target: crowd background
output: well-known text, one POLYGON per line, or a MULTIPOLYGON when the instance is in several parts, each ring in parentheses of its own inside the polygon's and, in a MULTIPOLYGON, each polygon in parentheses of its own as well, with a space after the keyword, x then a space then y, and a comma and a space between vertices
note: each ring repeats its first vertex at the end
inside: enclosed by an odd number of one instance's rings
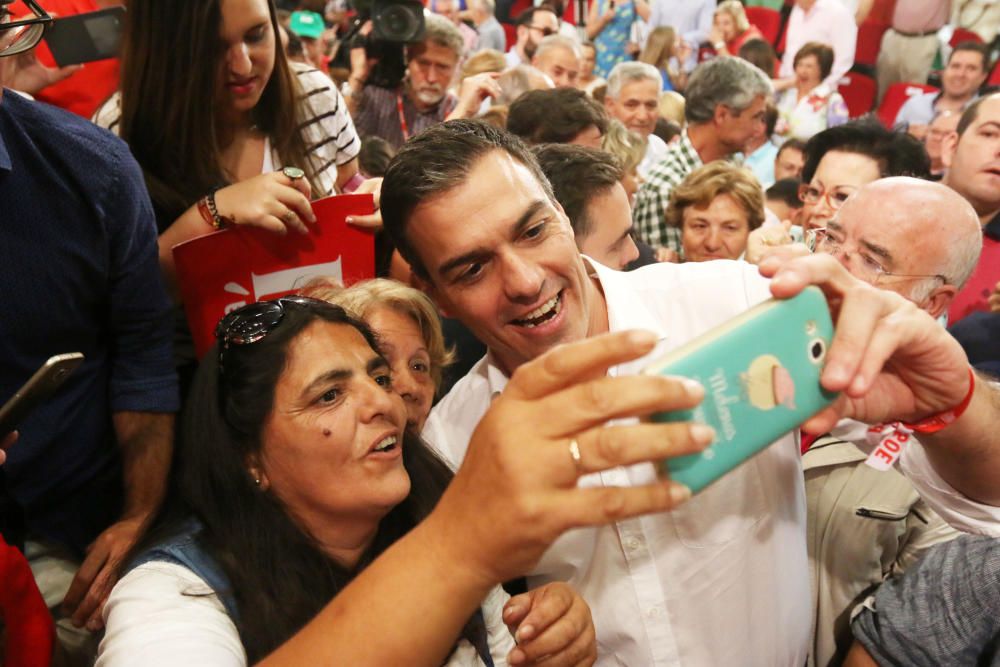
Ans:
MULTIPOLYGON (((510 375, 516 398, 542 370, 522 349, 491 329, 483 302, 469 306, 455 289, 483 290, 488 269, 468 252, 443 278, 425 263, 409 225, 424 198, 479 182, 489 207, 508 199, 500 183, 525 185, 517 168, 478 174, 481 151, 509 154, 571 226, 570 256, 587 258, 579 270, 615 285, 603 268, 653 277, 657 266, 735 260, 766 267, 768 253, 800 248, 835 257, 850 275, 934 317, 980 372, 1000 374, 1000 3, 983 0, 438 0, 396 4, 424 14, 425 35, 405 45, 384 40, 369 8, 343 0, 126 0, 119 58, 59 68, 42 39, 49 20, 121 6, 120 0, 0 0, 0 135, 0 399, 10 397, 48 355, 80 348, 88 360, 66 387, 1 447, 0 512, 6 548, 0 566, 10 591, 1 601, 6 665, 173 664, 181 657, 208 664, 247 664, 278 656, 295 663, 329 657, 315 637, 366 598, 364 570, 409 554, 477 518, 459 494, 481 482, 482 513, 552 486, 576 488, 557 474, 514 489, 501 474, 453 477, 465 457, 485 465, 489 445, 506 454, 533 430, 472 429, 510 375), (351 192, 373 193, 383 209, 348 221, 375 236, 377 277, 349 287, 321 277, 299 290, 304 297, 234 312, 222 321, 209 357, 196 359, 177 290, 173 246, 227 227, 247 225, 280 235, 310 233, 312 200, 351 192), (324 352, 336 348, 345 384, 326 387, 306 407, 293 393, 316 391, 302 380, 324 352), (327 449, 334 447, 401 463, 379 476, 327 449), (451 154, 434 163, 439 146, 468 153, 465 172, 450 173, 451 154)), ((881 474, 866 467, 862 420, 793 438, 804 476, 803 509, 811 599, 807 654, 751 647, 745 665, 805 656, 809 665, 936 664, 951 650, 966 664, 997 659, 1000 553, 993 536, 989 510, 940 504, 906 470, 881 474), (968 593, 978 576, 993 597, 968 593)), ((483 563, 490 576, 438 587, 443 609, 429 616, 413 664, 586 664, 648 653, 654 664, 708 664, 728 649, 662 648, 647 598, 638 649, 617 625, 635 620, 606 601, 600 580, 568 556, 549 578, 531 573, 545 548, 566 528, 604 523, 615 517, 554 518, 535 533, 504 541, 505 531, 444 555, 483 563), (485 554, 523 554, 497 566, 485 554)), ((559 294, 538 305, 515 292, 534 283, 527 267, 503 287, 504 299, 537 305, 512 322, 542 327, 564 307, 559 294)), ((618 356, 587 361, 599 372, 647 352, 646 343, 620 340, 618 356)), ((488 414, 545 421, 545 412, 510 397, 488 414)), ((585 427, 574 423, 550 438, 586 447, 585 427)), ((442 571, 418 558, 410 593, 442 571)), ((678 492, 624 512, 629 515, 674 505, 678 492)), ((676 282, 677 298, 697 301, 701 282, 676 282)), ((462 229, 432 240, 436 249, 468 241, 462 229)), ((601 468, 665 456, 646 450, 601 468)), ((392 661, 392 645, 354 649, 392 661)), ((639 413, 619 406, 587 423, 639 413)), ((517 460, 506 473, 528 476, 529 460, 517 460)), ((558 406, 555 389, 537 396, 540 406, 558 406)), ((716 280, 742 281, 743 275, 727 267, 716 280)), ((612 549, 634 551, 630 536, 612 549)))

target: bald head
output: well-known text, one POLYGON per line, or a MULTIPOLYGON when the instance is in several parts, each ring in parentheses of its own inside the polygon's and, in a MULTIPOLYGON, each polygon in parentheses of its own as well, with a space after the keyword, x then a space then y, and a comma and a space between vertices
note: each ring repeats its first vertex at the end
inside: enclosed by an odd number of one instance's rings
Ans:
POLYGON ((884 279, 879 280, 878 287, 897 292, 917 303, 936 316, 944 312, 954 295, 969 278, 977 263, 982 244, 982 232, 978 216, 970 204, 953 190, 938 183, 906 177, 893 177, 878 180, 864 186, 845 203, 830 226, 831 237, 835 239, 840 235, 846 253, 856 248, 857 259, 840 253, 840 260, 857 276, 876 263, 884 272, 884 279))

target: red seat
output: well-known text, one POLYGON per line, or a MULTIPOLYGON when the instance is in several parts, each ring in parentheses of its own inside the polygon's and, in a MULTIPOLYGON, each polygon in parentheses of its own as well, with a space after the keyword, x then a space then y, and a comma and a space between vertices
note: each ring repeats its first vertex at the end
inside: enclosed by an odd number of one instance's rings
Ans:
POLYGON ((880 120, 885 126, 890 128, 894 125, 896 117, 900 109, 910 97, 928 92, 938 92, 937 88, 933 86, 915 83, 898 82, 890 86, 886 91, 877 113, 880 120))
POLYGON ((506 43, 508 50, 514 46, 517 40, 516 25, 509 23, 501 23, 505 33, 506 43))
POLYGON ((950 47, 955 47, 960 43, 968 41, 973 41, 981 44, 983 40, 977 33, 963 28, 956 27, 949 42, 950 47))
POLYGON ((874 67, 879 53, 881 41, 884 34, 890 26, 886 24, 866 21, 859 26, 857 39, 857 43, 854 61, 855 65, 865 65, 874 67))
POLYGON ((778 11, 765 7, 748 7, 744 10, 750 23, 758 28, 766 40, 774 46, 777 41, 781 25, 781 15, 778 11))
POLYGON ((877 84, 872 77, 854 72, 849 72, 840 80, 838 89, 848 109, 851 118, 857 118, 871 111, 877 95, 877 84))

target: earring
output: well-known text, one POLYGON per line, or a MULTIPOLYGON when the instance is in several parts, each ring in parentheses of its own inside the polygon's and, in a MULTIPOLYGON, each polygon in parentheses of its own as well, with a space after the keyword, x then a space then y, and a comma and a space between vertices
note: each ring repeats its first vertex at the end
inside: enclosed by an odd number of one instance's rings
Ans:
POLYGON ((260 486, 261 484, 261 480, 259 477, 255 477, 254 480, 254 482, 256 486, 260 486))

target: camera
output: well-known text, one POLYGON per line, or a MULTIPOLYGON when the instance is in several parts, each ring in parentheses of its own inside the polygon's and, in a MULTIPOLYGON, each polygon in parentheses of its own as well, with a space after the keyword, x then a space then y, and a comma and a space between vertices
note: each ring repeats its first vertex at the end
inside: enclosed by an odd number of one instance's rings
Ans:
POLYGON ((405 74, 404 45, 424 40, 425 29, 423 4, 416 0, 354 0, 353 5, 357 12, 355 22, 345 40, 355 48, 364 46, 368 58, 377 61, 369 73, 367 84, 388 88, 394 88, 399 85, 405 74), (360 34, 360 28, 369 18, 374 26, 372 32, 366 36, 360 34))

